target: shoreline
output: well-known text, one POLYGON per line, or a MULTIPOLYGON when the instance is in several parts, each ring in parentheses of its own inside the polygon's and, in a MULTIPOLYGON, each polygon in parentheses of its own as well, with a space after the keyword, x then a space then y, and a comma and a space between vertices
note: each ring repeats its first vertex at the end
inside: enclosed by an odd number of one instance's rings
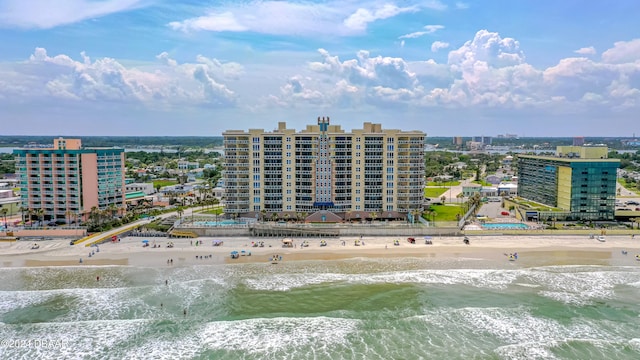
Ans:
POLYGON ((93 248, 80 245, 69 245, 68 240, 47 240, 38 242, 39 249, 31 250, 32 242, 0 243, 0 268, 21 267, 76 266, 132 266, 159 267, 226 264, 269 263, 272 255, 282 256, 282 262, 311 261, 332 261, 362 258, 374 259, 427 258, 437 260, 451 260, 476 264, 516 264, 521 267, 558 264, 611 265, 640 265, 640 261, 636 261, 636 255, 640 254, 640 241, 627 236, 607 236, 605 243, 583 236, 563 236, 533 235, 515 237, 486 235, 488 236, 471 236, 471 245, 465 245, 460 237, 431 237, 433 245, 426 245, 423 238, 416 238, 416 244, 410 244, 405 237, 362 237, 363 245, 355 246, 354 242, 360 237, 326 238, 327 246, 321 247, 319 238, 294 239, 295 248, 283 248, 280 238, 216 238, 223 241, 222 246, 212 246, 214 238, 205 237, 192 239, 149 238, 149 247, 143 247, 141 237, 125 237, 118 243, 106 243, 93 248), (252 256, 241 256, 237 259, 231 259, 229 255, 232 250, 250 252, 252 256), (517 261, 508 261, 508 255, 516 252, 520 255, 517 261), (266 247, 251 247, 252 242, 262 242, 266 247), (302 241, 308 241, 309 247, 300 248, 302 241), (168 242, 175 243, 173 248, 166 248, 168 242), (202 245, 195 246, 195 240, 202 241, 202 245), (401 245, 392 245, 396 238, 401 245))

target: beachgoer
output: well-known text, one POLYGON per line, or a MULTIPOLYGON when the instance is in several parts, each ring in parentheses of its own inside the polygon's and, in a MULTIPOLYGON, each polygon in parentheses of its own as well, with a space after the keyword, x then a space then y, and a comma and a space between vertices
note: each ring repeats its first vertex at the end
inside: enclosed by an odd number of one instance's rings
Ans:
POLYGON ((185 308, 183 311, 183 314, 186 318, 187 313, 187 309, 185 308))
POLYGON ((168 280, 165 280, 165 285, 168 285, 168 280))
POLYGON ((100 278, 98 275, 96 279, 98 282, 100 279, 100 278))
POLYGON ((161 309, 163 307, 163 303, 161 303, 160 305, 161 309))

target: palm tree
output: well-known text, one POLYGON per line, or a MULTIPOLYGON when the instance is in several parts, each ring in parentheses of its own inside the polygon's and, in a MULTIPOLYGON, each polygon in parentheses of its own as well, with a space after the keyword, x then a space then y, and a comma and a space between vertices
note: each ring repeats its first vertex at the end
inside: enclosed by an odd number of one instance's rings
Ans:
POLYGON ((30 223, 30 226, 33 227, 33 217, 36 213, 36 210, 34 209, 29 208, 27 211, 27 215, 30 223))
POLYGON ((71 218, 73 215, 74 214, 73 211, 69 210, 68 210, 66 211, 65 212, 66 222, 67 226, 69 226, 71 222, 71 218))
POLYGON ((40 222, 40 226, 42 226, 44 221, 44 210, 41 208, 40 208, 36 210, 36 214, 38 217, 40 222))
POLYGON ((476 192, 469 198, 469 202, 470 206, 475 206, 473 212, 476 213, 479 211, 479 206, 481 203, 481 197, 480 193, 476 192))
POLYGON ((277 221, 278 217, 278 216, 277 212, 273 212, 271 216, 273 222, 274 220, 274 222, 277 221))
POLYGON ((267 211, 264 209, 263 209, 260 211, 261 215, 262 222, 264 222, 266 217, 267 211))
POLYGON ((25 212, 29 211, 27 210, 29 209, 23 206, 22 205, 19 209, 21 213, 21 219, 24 226, 25 220, 25 212))
POLYGON ((176 211, 177 211, 178 214, 181 220, 182 220, 182 216, 184 212, 184 210, 182 206, 178 206, 176 211))

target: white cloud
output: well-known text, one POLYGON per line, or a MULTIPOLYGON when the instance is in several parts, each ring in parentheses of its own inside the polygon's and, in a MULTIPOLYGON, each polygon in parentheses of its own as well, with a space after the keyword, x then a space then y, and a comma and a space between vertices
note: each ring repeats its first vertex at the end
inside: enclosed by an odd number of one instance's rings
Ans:
POLYGON ((82 0, 43 0, 2 0, 0 3, 0 27, 38 28, 47 29, 62 25, 69 24, 93 18, 97 18, 114 13, 126 11, 146 6, 150 2, 143 0, 104 0, 100 1, 82 0))
POLYGON ((352 84, 366 86, 380 86, 394 88, 414 87, 416 83, 416 79, 415 74, 409 71, 407 63, 401 58, 384 57, 380 56, 375 57, 371 57, 368 51, 359 51, 356 59, 341 62, 337 56, 331 56, 325 49, 318 49, 324 60, 323 62, 313 62, 309 64, 309 69, 316 72, 323 73, 343 78, 352 84))
POLYGON ((469 8, 469 5, 466 3, 460 2, 456 2, 455 5, 456 9, 464 10, 469 8))
POLYGON ((211 13, 207 15, 189 19, 179 22, 175 21, 168 24, 172 29, 177 30, 186 31, 193 30, 222 31, 239 32, 248 30, 248 28, 240 24, 232 12, 225 12, 223 13, 211 13))
POLYGON ((286 64, 254 64, 245 66, 199 55, 189 62, 175 60, 172 52, 163 52, 150 62, 133 65, 110 58, 91 58, 85 53, 73 57, 64 54, 50 55, 42 48, 36 49, 27 61, 19 63, 0 63, 0 111, 16 104, 25 104, 32 108, 46 100, 62 103, 72 102, 73 106, 127 104, 135 108, 169 109, 205 106, 210 109, 233 111, 251 109, 257 113, 267 106, 286 117, 289 110, 301 114, 314 111, 351 112, 353 116, 374 114, 396 120, 399 109, 401 114, 431 114, 447 111, 465 111, 469 114, 489 113, 504 117, 507 113, 547 119, 575 114, 599 114, 603 117, 633 114, 640 110, 640 62, 635 56, 635 41, 619 42, 604 52, 602 58, 573 57, 561 59, 547 69, 528 64, 518 41, 487 30, 479 30, 473 38, 449 52, 447 61, 440 63, 432 59, 413 61, 362 50, 351 56, 336 56, 334 52, 319 48, 316 61, 296 64, 292 59, 286 64))
POLYGON ((412 5, 400 7, 391 3, 377 4, 332 0, 321 3, 285 1, 252 1, 248 3, 238 2, 229 2, 209 9, 202 15, 178 21, 169 22, 168 26, 175 30, 186 32, 196 31, 233 32, 253 32, 277 35, 290 35, 315 36, 325 34, 343 36, 360 34, 365 31, 370 23, 394 17, 403 13, 417 11, 425 7, 438 7, 439 2, 429 2, 419 5, 412 5))
POLYGON ((617 63, 634 62, 640 60, 640 39, 636 39, 629 41, 620 41, 614 43, 614 47, 603 52, 602 56, 602 60, 607 63, 617 63))
POLYGON ((347 28, 359 31, 366 30, 368 24, 377 20, 386 19, 405 12, 417 11, 416 7, 407 7, 401 8, 395 5, 390 4, 386 4, 373 10, 362 8, 357 9, 351 16, 344 20, 344 24, 347 28))
POLYGON ((574 53, 575 53, 583 55, 592 55, 596 54, 596 49, 592 46, 588 47, 584 47, 574 51, 574 53))
POLYGON ((429 33, 425 31, 418 31, 420 32, 415 32, 403 35, 398 38, 400 39, 417 38, 427 34, 429 33))
POLYGON ((519 42, 511 38, 503 38, 497 33, 484 30, 480 30, 476 34, 473 40, 468 41, 457 50, 450 51, 448 62, 450 65, 463 66, 472 64, 478 61, 486 62, 491 66, 497 67, 521 64, 525 62, 525 57, 523 52, 519 46, 519 42))
POLYGON ((155 57, 162 63, 158 65, 149 64, 148 68, 126 67, 114 59, 102 58, 92 61, 86 54, 82 53, 82 62, 77 61, 66 55, 49 56, 45 48, 37 48, 26 63, 19 66, 25 78, 42 85, 34 86, 34 96, 48 96, 70 100, 115 101, 124 102, 179 104, 231 106, 236 102, 236 94, 220 81, 238 77, 242 70, 238 64, 221 62, 201 56, 197 56, 197 63, 188 63, 180 64, 164 52, 155 57))
POLYGON ((441 30, 445 28, 443 25, 427 25, 423 27, 426 29, 428 34, 434 33, 439 30, 441 30))
POLYGON ((434 42, 433 42, 431 46, 431 50, 432 52, 436 52, 442 49, 444 49, 448 48, 450 44, 446 42, 436 41, 434 42))
POLYGON ((439 30, 444 29, 444 26, 440 25, 427 25, 423 28, 427 31, 420 31, 406 34, 399 37, 399 39, 406 39, 417 38, 421 37, 425 35, 434 33, 439 30))

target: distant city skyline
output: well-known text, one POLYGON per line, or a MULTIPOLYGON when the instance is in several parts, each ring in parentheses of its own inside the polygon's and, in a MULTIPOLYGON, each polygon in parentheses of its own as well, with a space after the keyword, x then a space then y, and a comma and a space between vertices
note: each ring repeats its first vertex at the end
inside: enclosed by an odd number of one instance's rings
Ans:
POLYGON ((0 0, 0 135, 96 136, 219 136, 227 129, 261 128, 270 131, 281 121, 296 129, 323 115, 346 129, 360 128, 364 122, 381 123, 384 129, 407 129, 425 131, 428 137, 516 134, 520 137, 563 137, 586 136, 630 137, 640 131, 640 29, 637 25, 640 2, 629 0, 606 2, 550 1, 453 1, 437 0, 355 1, 279 1, 61 0, 53 8, 48 0, 0 0))

